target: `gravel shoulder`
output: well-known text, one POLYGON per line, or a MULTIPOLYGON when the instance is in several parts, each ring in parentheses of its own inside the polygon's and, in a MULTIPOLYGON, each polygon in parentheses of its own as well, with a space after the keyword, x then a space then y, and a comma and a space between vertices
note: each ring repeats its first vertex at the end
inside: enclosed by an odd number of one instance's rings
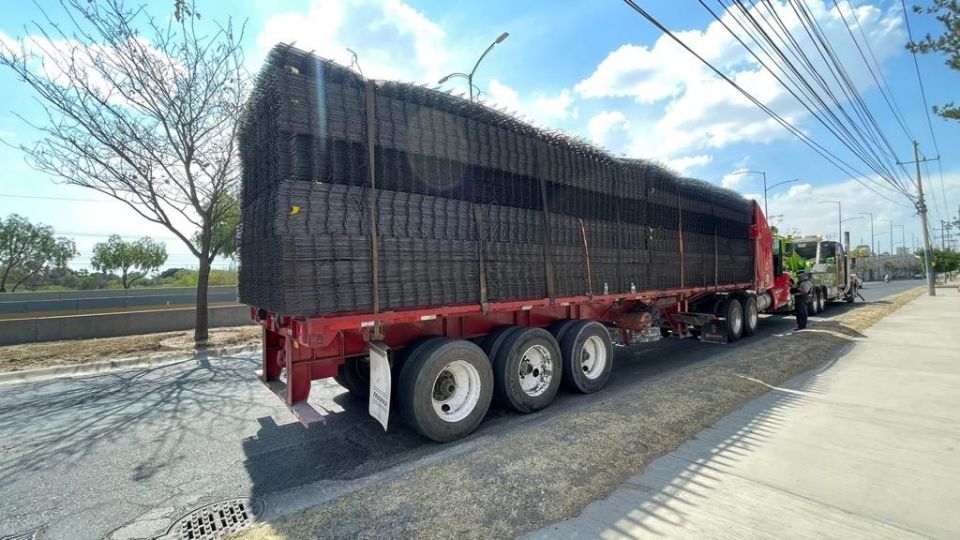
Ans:
MULTIPOLYGON (((194 350, 193 335, 192 331, 158 333, 108 338, 20 344, 0 347, 0 373, 13 372, 58 366, 67 366, 160 353, 194 350)), ((261 330, 259 326, 249 326, 218 328, 211 329, 208 347, 215 348, 244 345, 255 345, 260 342, 261 330)))
POLYGON ((611 493, 625 478, 641 472, 652 460, 672 450, 747 401, 756 398, 787 379, 837 357, 873 323, 923 293, 920 287, 864 306, 827 321, 821 321, 805 331, 762 340, 613 394, 595 405, 507 433, 438 464, 417 468, 388 482, 364 486, 327 503, 236 534, 233 539, 262 540, 327 537, 342 538, 421 537, 501 538, 511 537, 575 515, 592 501, 611 493))

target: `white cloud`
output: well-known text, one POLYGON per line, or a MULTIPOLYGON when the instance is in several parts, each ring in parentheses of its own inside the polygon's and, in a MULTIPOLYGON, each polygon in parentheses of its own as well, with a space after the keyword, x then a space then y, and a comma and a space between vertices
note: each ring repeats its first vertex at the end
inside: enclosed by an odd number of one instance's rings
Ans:
POLYGON ((552 95, 536 92, 529 98, 523 98, 516 90, 497 79, 491 79, 487 90, 482 97, 483 102, 496 108, 505 109, 546 126, 556 127, 565 121, 578 118, 579 111, 574 105, 574 96, 569 90, 564 89, 556 95, 552 95))
POLYGON ((594 143, 607 149, 614 153, 620 153, 624 151, 629 143, 629 133, 630 125, 624 114, 619 111, 602 111, 589 119, 587 126, 587 130, 594 143))
MULTIPOLYGON (((903 196, 893 195, 883 189, 879 192, 903 205, 896 204, 872 193, 855 180, 816 186, 806 183, 791 185, 789 189, 777 189, 768 194, 770 221, 778 225, 783 232, 806 235, 821 234, 836 240, 838 233, 837 205, 823 201, 842 201, 842 219, 855 218, 842 223, 842 230, 851 232, 851 245, 870 244, 870 217, 860 213, 869 212, 873 213, 876 241, 882 253, 890 251, 890 221, 905 228, 903 232, 898 227, 894 229, 894 249, 905 240, 908 246, 912 248, 914 239, 918 244, 922 241, 920 219, 913 207, 903 196)), ((944 172, 944 190, 948 193, 960 193, 960 171, 944 172)), ((762 203, 762 195, 757 199, 762 203)), ((939 189, 939 177, 936 182, 939 189)))
MULTIPOLYGON (((625 44, 614 50, 598 65, 592 74, 573 87, 579 96, 589 99, 631 99, 639 110, 655 119, 645 123, 631 122, 628 154, 666 160, 689 154, 720 149, 741 142, 765 142, 792 137, 789 132, 667 36, 661 36, 650 46, 625 44)), ((720 23, 714 21, 705 28, 675 32, 680 38, 759 100, 793 123, 804 121, 809 115, 766 69, 745 51, 720 23)), ((858 87, 863 90, 873 82, 833 4, 821 0, 806 3, 841 59, 858 87)), ((856 8, 858 18, 880 63, 898 52, 905 38, 901 19, 893 9, 885 13, 875 6, 863 5, 856 8)), ((785 4, 774 2, 773 6, 784 23, 801 42, 809 57, 816 62, 820 57, 809 41, 795 12, 785 4)), ((722 16, 728 27, 740 29, 730 13, 726 11, 722 16)), ((765 8, 752 8, 754 17, 769 18, 765 8)), ((844 6, 847 21, 853 20, 849 10, 844 6)), ((820 72, 829 73, 825 66, 817 66, 820 72)))
POLYGON ((409 5, 399 0, 312 0, 306 12, 279 13, 268 17, 257 39, 261 55, 278 43, 293 43, 298 47, 348 66, 352 60, 347 47, 357 52, 359 63, 365 75, 370 77, 400 80, 434 81, 445 75, 448 58, 444 32, 440 26, 409 5))
POLYGON ((712 161, 712 156, 704 154, 702 155, 688 156, 664 160, 664 164, 675 171, 679 174, 685 174, 691 170, 706 165, 712 161))
POLYGON ((534 115, 553 119, 564 120, 571 118, 576 119, 579 114, 578 108, 573 107, 574 101, 573 94, 567 89, 563 89, 560 93, 554 96, 549 96, 542 94, 536 94, 533 100, 532 106, 534 115))
POLYGON ((496 79, 492 79, 489 83, 488 88, 488 94, 485 100, 495 107, 508 109, 515 112, 519 112, 521 107, 519 95, 515 90, 496 79))

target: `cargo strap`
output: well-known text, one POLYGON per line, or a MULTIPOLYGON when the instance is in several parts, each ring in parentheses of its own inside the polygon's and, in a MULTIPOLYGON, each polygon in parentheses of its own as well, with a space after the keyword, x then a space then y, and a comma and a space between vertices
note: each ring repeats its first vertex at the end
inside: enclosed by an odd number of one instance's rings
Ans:
POLYGON ((478 239, 478 258, 479 280, 480 299, 482 312, 485 314, 489 311, 489 304, 487 284, 485 269, 483 234, 483 227, 482 206, 474 203, 473 207, 478 239))
POLYGON ((587 292, 591 299, 593 295, 592 282, 592 277, 591 264, 587 237, 583 220, 581 218, 577 218, 583 242, 584 257, 586 266, 587 278, 587 292))
POLYGON ((681 198, 678 189, 677 194, 678 228, 678 237, 680 260, 680 288, 685 288, 686 284, 685 281, 685 250, 683 232, 683 217, 682 198, 681 198))
MULTIPOLYGON (((372 311, 375 315, 380 312, 379 282, 379 257, 377 223, 377 211, 375 165, 375 146, 376 142, 375 131, 375 86, 372 80, 367 80, 365 84, 366 96, 366 125, 368 149, 368 168, 369 189, 368 194, 369 206, 372 279, 372 311)), ((377 323, 374 328, 374 335, 381 333, 381 329, 377 323)))
POLYGON ((551 233, 551 218, 548 206, 546 184, 546 180, 541 177, 539 182, 543 208, 544 228, 544 238, 543 242, 546 285, 546 291, 552 305, 555 298, 555 276, 554 272, 551 233))

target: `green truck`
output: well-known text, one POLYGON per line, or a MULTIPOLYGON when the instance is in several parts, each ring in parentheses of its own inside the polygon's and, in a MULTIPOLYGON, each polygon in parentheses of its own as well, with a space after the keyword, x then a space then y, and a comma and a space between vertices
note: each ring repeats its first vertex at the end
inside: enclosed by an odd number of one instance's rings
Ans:
POLYGON ((830 301, 838 301, 853 302, 855 292, 852 286, 852 259, 848 256, 841 242, 825 240, 817 236, 783 239, 783 268, 794 274, 799 270, 805 270, 809 272, 815 287, 810 302, 812 314, 821 313, 830 301))

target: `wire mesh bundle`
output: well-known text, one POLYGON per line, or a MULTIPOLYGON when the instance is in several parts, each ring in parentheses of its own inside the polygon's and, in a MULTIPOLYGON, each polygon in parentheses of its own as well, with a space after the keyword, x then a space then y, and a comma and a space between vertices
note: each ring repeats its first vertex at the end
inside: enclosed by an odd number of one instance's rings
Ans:
POLYGON ((555 296, 613 293, 748 281, 752 272, 752 247, 749 235, 753 205, 734 193, 697 180, 679 178, 664 167, 639 160, 616 159, 582 141, 534 127, 485 106, 414 85, 366 80, 345 68, 289 46, 278 46, 270 53, 246 108, 238 136, 244 175, 240 234, 240 301, 275 312, 305 315, 373 310, 373 225, 377 235, 380 310, 479 302, 483 280, 490 301, 544 298, 552 288, 555 296), (371 172, 377 189, 370 189, 371 172))

